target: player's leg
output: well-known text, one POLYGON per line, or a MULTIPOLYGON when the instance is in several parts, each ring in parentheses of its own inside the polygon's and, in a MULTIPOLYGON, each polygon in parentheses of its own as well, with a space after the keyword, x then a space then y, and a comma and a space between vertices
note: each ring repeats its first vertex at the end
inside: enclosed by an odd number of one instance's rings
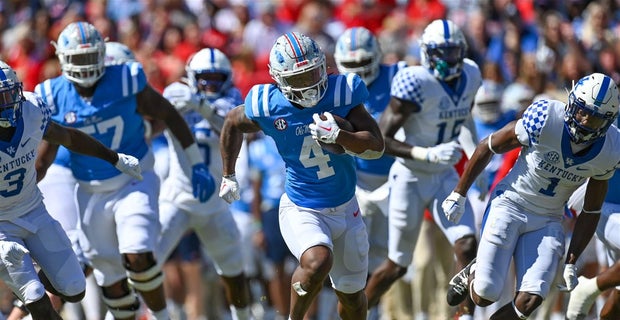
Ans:
MULTIPOLYGON (((458 223, 453 223, 447 220, 440 205, 449 195, 458 181, 458 176, 455 171, 449 171, 441 176, 436 176, 432 179, 440 179, 434 183, 441 185, 435 197, 431 211, 435 222, 445 235, 448 240, 452 245, 456 259, 456 270, 460 270, 466 267, 475 258, 477 249, 477 241, 475 235, 476 231, 474 214, 471 205, 466 201, 465 212, 458 223)), ((458 314, 472 316, 474 312, 475 304, 467 295, 466 299, 459 304, 458 314)), ((453 301, 449 301, 449 305, 453 305, 453 301)))
POLYGON ((192 223, 195 227, 195 232, 214 264, 217 273, 223 281, 226 297, 232 313, 236 315, 238 319, 248 319, 250 316, 250 296, 249 285, 244 270, 244 262, 242 244, 240 237, 240 233, 236 223, 229 210, 221 210, 214 213, 205 221, 201 221, 202 224, 192 223))
POLYGON ((368 269, 368 239, 366 227, 359 212, 359 207, 355 199, 347 204, 343 209, 344 217, 326 215, 325 218, 329 225, 331 230, 336 230, 343 223, 337 220, 343 219, 346 224, 342 233, 333 232, 333 265, 330 272, 330 276, 332 284, 339 301, 338 308, 338 313, 343 320, 366 319, 367 313, 367 299, 364 290, 368 269))
POLYGON ((115 226, 118 239, 118 249, 122 256, 123 265, 127 271, 128 279, 135 290, 139 292, 151 315, 157 319, 168 319, 163 284, 163 276, 161 265, 157 263, 155 252, 157 248, 157 243, 161 230, 158 207, 159 185, 159 179, 153 171, 142 172, 143 180, 126 185, 109 201, 109 205, 113 205, 115 226))
POLYGON ((449 286, 448 294, 460 298, 454 300, 452 304, 460 304, 469 295, 474 303, 478 306, 485 307, 500 299, 509 270, 510 265, 520 232, 518 228, 526 223, 519 211, 505 205, 501 205, 499 197, 491 200, 491 206, 486 218, 486 222, 483 227, 475 264, 462 270, 450 281, 454 284, 449 286))
POLYGON ((300 263, 292 275, 291 300, 290 318, 294 320, 302 319, 319 293, 332 267, 334 257, 332 251, 333 246, 331 233, 321 211, 297 206, 284 194, 280 203, 280 227, 284 239, 291 252, 300 263))
POLYGON ((394 282, 405 274, 413 258, 413 251, 415 247, 421 225, 425 203, 421 196, 424 192, 420 188, 427 188, 410 170, 397 162, 395 162, 390 172, 390 186, 388 222, 389 223, 388 258, 378 267, 373 271, 365 289, 368 299, 368 306, 372 307, 378 304, 382 295, 387 291, 394 282))
POLYGON ((532 214, 527 214, 527 222, 520 237, 517 241, 514 258, 517 278, 517 295, 513 302, 504 306, 494 313, 491 319, 522 319, 531 315, 547 296, 551 288, 560 259, 564 253, 564 232, 561 223, 561 217, 548 217, 532 214))
POLYGON ((265 256, 272 271, 266 273, 266 279, 268 282, 268 288, 270 299, 275 310, 279 316, 284 317, 288 316, 289 312, 290 297, 289 286, 291 282, 291 275, 286 269, 285 263, 292 256, 283 239, 279 225, 279 218, 278 208, 276 207, 261 214, 262 219, 261 223, 266 244, 265 252, 265 256))

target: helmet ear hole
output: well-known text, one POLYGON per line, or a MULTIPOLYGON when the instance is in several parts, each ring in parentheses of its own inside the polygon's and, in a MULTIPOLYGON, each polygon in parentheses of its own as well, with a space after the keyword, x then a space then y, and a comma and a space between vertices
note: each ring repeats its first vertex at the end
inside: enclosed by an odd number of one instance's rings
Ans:
POLYGON ((303 107, 311 107, 315 105, 322 99, 326 92, 327 84, 326 59, 318 44, 311 38, 299 32, 289 32, 279 37, 276 41, 270 52, 269 61, 269 72, 283 94, 289 101, 303 107))

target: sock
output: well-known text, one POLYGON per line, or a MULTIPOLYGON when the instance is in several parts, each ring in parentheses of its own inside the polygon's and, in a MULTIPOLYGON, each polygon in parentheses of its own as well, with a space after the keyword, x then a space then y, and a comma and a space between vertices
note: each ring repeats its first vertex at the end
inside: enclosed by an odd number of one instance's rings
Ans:
POLYGON ((234 320, 248 320, 252 319, 250 314, 250 310, 249 307, 239 308, 235 307, 234 305, 230 305, 231 314, 233 319, 234 320))
POLYGON ((159 320, 169 320, 170 318, 168 311, 165 307, 164 309, 163 309, 159 311, 154 311, 149 309, 149 312, 154 319, 159 320))
POLYGON ((473 316, 468 314, 464 314, 460 316, 459 316, 458 320, 473 320, 473 316))

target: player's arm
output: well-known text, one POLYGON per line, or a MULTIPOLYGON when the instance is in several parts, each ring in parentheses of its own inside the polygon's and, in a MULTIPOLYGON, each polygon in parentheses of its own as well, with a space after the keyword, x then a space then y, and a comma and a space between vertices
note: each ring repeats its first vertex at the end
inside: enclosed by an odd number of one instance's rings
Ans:
POLYGON ((411 153, 412 146, 395 138, 395 135, 412 113, 419 111, 420 107, 415 102, 400 99, 392 96, 388 106, 379 119, 379 128, 383 135, 385 142, 385 153, 395 156, 405 158, 412 158, 411 153))
POLYGON ((350 122, 355 131, 349 131, 341 130, 337 137, 336 142, 345 148, 348 152, 365 159, 375 159, 382 156, 385 146, 384 140, 378 125, 362 104, 360 104, 349 111, 346 119, 350 122))
POLYGON ((149 85, 146 85, 144 89, 137 94, 137 111, 148 118, 158 120, 162 120, 166 126, 179 141, 185 150, 195 142, 191 131, 184 120, 171 103, 156 91, 149 85))
POLYGON ((577 218, 565 262, 567 264, 575 264, 578 258, 585 248, 591 239, 596 229, 600 216, 601 210, 608 188, 608 180, 598 180, 591 178, 588 179, 583 208, 577 218))
POLYGON ((114 151, 106 147, 97 140, 77 129, 62 126, 54 122, 50 122, 43 138, 50 143, 64 146, 68 149, 74 152, 100 158, 114 165, 119 159, 118 154, 114 151))
POLYGON ((235 174, 235 169, 236 161, 238 157, 244 137, 244 133, 256 132, 262 129, 244 114, 244 105, 239 105, 231 110, 226 116, 222 128, 220 138, 220 150, 223 163, 223 176, 231 176, 235 174))
POLYGON ((35 166, 37 173, 37 182, 41 181, 45 176, 48 168, 51 166, 55 159, 59 145, 57 144, 47 142, 49 141, 42 140, 38 146, 37 157, 35 164, 35 166))
POLYGON ((491 134, 480 142, 476 148, 457 184, 454 191, 462 196, 466 195, 467 191, 471 186, 478 175, 482 173, 490 161, 494 154, 501 154, 522 146, 515 131, 516 120, 507 124, 499 130, 491 134))
POLYGON ((77 129, 73 128, 65 127, 50 121, 42 138, 52 144, 62 145, 71 151, 82 154, 99 158, 110 163, 122 172, 130 175, 138 179, 142 179, 139 161, 134 157, 118 153, 108 148, 100 142, 89 135, 84 133, 77 129))

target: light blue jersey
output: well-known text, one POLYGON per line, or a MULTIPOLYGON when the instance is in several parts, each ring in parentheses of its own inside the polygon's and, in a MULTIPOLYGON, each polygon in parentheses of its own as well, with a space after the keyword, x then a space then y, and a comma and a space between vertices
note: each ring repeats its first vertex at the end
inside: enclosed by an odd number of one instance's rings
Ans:
POLYGON ((262 198, 261 211, 267 211, 278 207, 282 195, 284 191, 286 168, 279 154, 275 143, 271 137, 263 137, 253 141, 249 145, 249 162, 250 170, 263 177, 260 191, 262 198))
MULTIPOLYGON (((616 171, 612 177, 609 181, 609 187, 606 195, 605 202, 611 203, 620 204, 620 188, 617 187, 620 186, 620 174, 616 168, 616 171)), ((618 131, 618 127, 613 126, 609 128, 609 131, 614 130, 618 131)), ((616 124, 616 125, 620 125, 620 118, 616 124)))
MULTIPOLYGON (((379 69, 379 73, 377 77, 367 88, 369 92, 369 97, 364 103, 367 110, 371 115, 377 121, 388 105, 391 97, 390 93, 392 80, 397 71, 407 66, 403 61, 396 64, 386 65, 380 65, 379 69)), ((391 166, 394 161, 394 157, 386 153, 378 159, 368 160, 356 157, 355 158, 357 170, 366 173, 378 175, 387 175, 391 166)))
MULTIPOLYGON (((144 138, 144 126, 142 116, 136 112, 137 106, 136 95, 146 87, 146 78, 141 65, 136 62, 106 67, 105 73, 98 83, 91 99, 83 99, 76 90, 73 84, 63 76, 47 80, 37 86, 36 90, 52 110, 52 120, 69 127, 77 128, 93 137, 114 151, 131 155, 139 159, 143 158, 147 153, 149 148, 144 138)), ((114 177, 121 174, 114 166, 104 160, 75 153, 70 153, 70 159, 74 176, 79 180, 85 181, 102 180, 114 177)))
POLYGON ((274 84, 255 85, 248 94, 245 100, 245 115, 259 125, 265 134, 272 137, 276 143, 279 152, 287 166, 285 191, 292 202, 299 206, 311 208, 325 208, 338 206, 348 201, 354 196, 356 181, 354 158, 347 154, 336 155, 324 150, 311 136, 308 126, 313 122, 312 114, 328 112, 345 118, 353 107, 363 104, 367 100, 368 91, 360 77, 355 74, 346 75, 329 75, 326 95, 314 107, 306 108, 293 106, 274 84))

